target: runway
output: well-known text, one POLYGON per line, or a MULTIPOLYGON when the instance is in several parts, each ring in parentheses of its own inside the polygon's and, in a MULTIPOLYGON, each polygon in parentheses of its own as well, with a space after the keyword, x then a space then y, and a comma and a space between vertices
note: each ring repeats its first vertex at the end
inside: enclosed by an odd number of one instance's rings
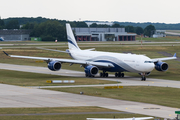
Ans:
MULTIPOLYGON (((149 116, 154 116, 164 118, 171 118, 171 119, 176 117, 175 112, 179 110, 180 109, 145 103, 134 102, 122 100, 110 99, 111 98, 95 97, 91 96, 74 94, 62 92, 40 89, 29 87, 21 87, 12 85, 0 84, 0 108, 26 107, 62 107, 85 106, 96 106, 110 109, 122 111, 135 113, 148 115, 149 116)), ((180 88, 180 82, 176 81, 163 80, 147 78, 149 79, 146 81, 140 81, 139 78, 134 78, 130 77, 124 78, 114 78, 110 76, 110 78, 95 78, 93 79, 98 79, 116 81, 121 81, 123 86, 128 85, 126 86, 134 85, 132 86, 138 85, 149 86, 147 85, 154 86, 169 87, 180 88)), ((12 70, 30 72, 47 74, 62 75, 67 76, 84 77, 84 72, 80 72, 68 70, 61 70, 57 72, 54 72, 47 69, 49 68, 41 67, 28 66, 22 65, 4 64, 0 63, 0 69, 12 70)))

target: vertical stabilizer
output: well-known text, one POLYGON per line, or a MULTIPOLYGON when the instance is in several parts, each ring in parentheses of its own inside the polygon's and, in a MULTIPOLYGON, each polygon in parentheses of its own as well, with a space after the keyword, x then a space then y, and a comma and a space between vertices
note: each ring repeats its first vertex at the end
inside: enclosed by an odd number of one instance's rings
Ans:
POLYGON ((67 37, 68 41, 68 45, 69 49, 73 49, 80 50, 80 48, 78 46, 72 31, 71 27, 69 23, 66 24, 67 37))

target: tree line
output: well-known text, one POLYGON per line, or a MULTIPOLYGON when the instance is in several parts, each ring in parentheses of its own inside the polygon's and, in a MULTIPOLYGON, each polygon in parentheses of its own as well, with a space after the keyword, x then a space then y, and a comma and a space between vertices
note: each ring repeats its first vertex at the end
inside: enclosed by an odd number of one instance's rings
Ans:
MULTIPOLYGON (((0 29, 25 29, 31 30, 30 37, 41 37, 43 41, 53 41, 57 39, 57 40, 62 41, 66 41, 66 30, 65 25, 66 23, 70 23, 72 27, 88 27, 88 26, 85 22, 75 21, 71 21, 52 19, 48 19, 40 17, 36 17, 38 18, 14 18, 4 19, 0 19, 0 29), (20 25, 22 25, 21 28, 20 27, 20 25)), ((126 32, 135 33, 139 35, 143 34, 150 37, 155 29, 156 28, 152 25, 149 25, 143 29, 144 28, 137 26, 138 27, 134 27, 129 25, 127 26, 121 25, 118 23, 114 23, 112 26, 108 25, 92 23, 89 27, 98 27, 105 28, 109 27, 116 28, 125 28, 125 30, 126 32)))
POLYGON ((112 26, 108 25, 104 24, 106 25, 102 24, 98 24, 94 23, 90 25, 90 27, 95 28, 99 28, 97 27, 102 28, 125 28, 125 31, 129 33, 137 33, 135 34, 140 35, 144 34, 146 36, 152 37, 150 36, 155 33, 153 32, 156 30, 154 26, 152 25, 150 25, 146 26, 143 30, 143 28, 138 26, 136 27, 131 26, 129 25, 127 26, 121 25, 118 23, 114 23, 112 26))

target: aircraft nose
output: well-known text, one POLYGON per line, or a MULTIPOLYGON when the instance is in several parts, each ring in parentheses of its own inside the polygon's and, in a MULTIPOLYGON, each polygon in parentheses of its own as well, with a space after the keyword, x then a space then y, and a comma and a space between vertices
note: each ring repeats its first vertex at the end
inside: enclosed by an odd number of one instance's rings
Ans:
POLYGON ((148 65, 149 72, 150 71, 152 71, 153 70, 155 66, 154 63, 152 63, 148 65))

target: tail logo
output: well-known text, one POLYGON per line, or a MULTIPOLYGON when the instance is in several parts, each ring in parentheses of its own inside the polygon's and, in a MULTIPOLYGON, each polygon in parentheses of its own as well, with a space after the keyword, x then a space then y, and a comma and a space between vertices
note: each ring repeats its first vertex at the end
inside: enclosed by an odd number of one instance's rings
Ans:
POLYGON ((72 37, 68 36, 68 43, 69 43, 76 47, 77 48, 78 48, 75 43, 73 43, 71 38, 72 37))

